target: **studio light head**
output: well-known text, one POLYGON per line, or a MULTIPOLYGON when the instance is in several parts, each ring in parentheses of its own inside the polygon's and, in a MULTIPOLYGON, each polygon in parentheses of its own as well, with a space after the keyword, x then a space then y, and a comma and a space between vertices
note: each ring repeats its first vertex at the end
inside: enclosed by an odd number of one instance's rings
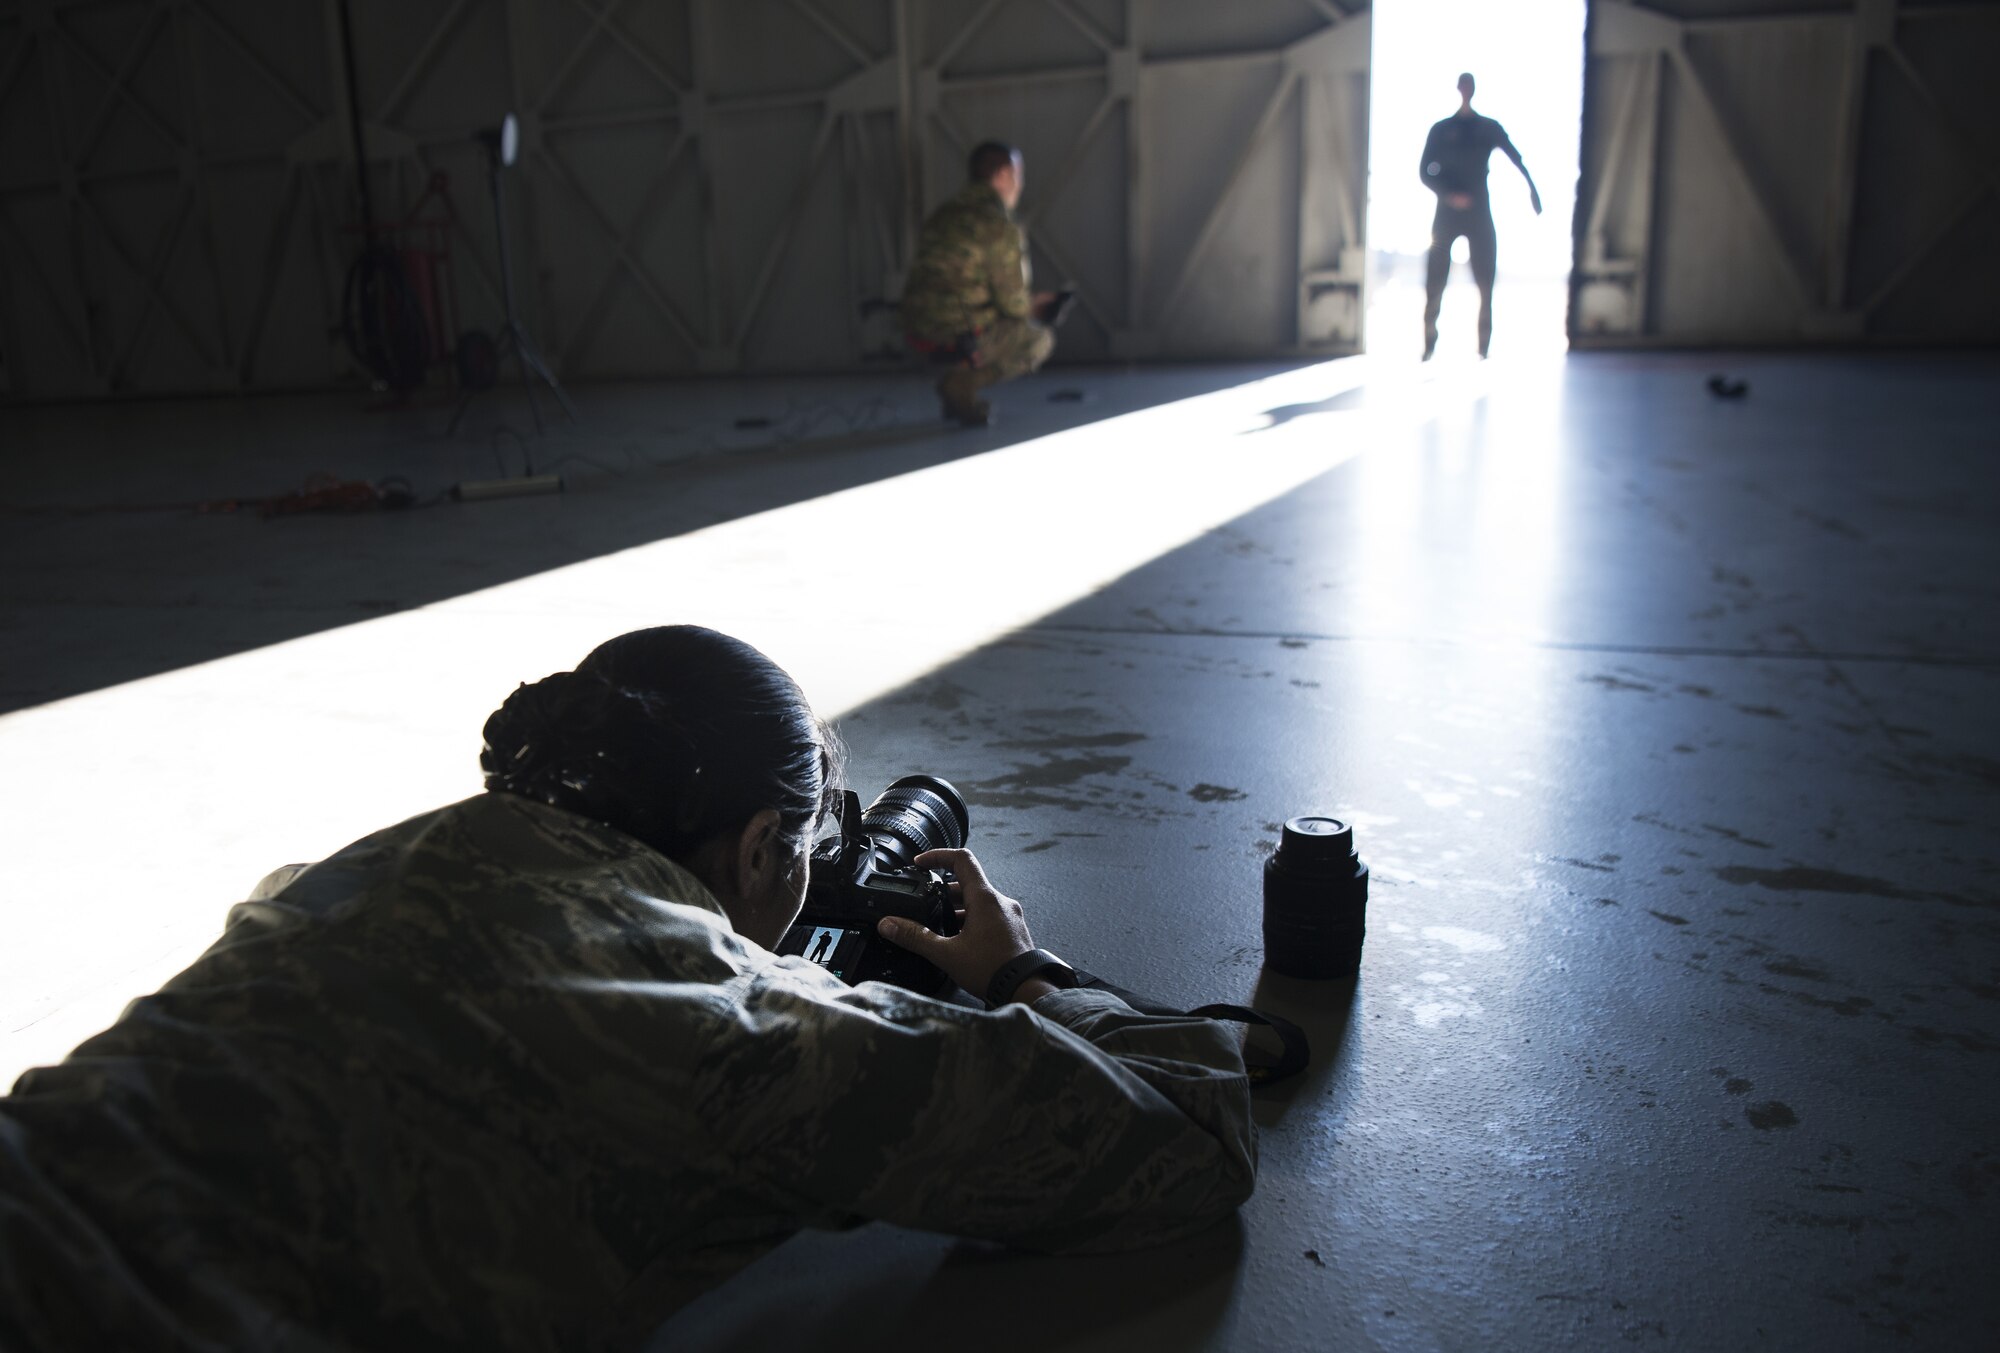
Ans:
POLYGON ((475 134, 475 139, 487 148, 500 165, 510 167, 516 163, 519 149, 519 125, 516 116, 510 112, 497 127, 482 130, 475 134))

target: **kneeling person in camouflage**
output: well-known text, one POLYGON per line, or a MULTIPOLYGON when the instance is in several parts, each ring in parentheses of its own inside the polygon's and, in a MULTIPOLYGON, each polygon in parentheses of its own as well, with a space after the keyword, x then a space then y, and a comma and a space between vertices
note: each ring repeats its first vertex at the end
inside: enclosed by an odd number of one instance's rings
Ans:
POLYGON ((1053 302, 1053 293, 1029 293, 1029 267, 1023 234, 1011 215, 1023 190, 1024 164, 1019 150, 1001 142, 978 145, 970 157, 970 182, 926 219, 900 307, 911 347, 931 353, 958 353, 960 359, 937 384, 946 418, 977 427, 990 421, 990 406, 977 395, 982 388, 1037 370, 1054 350, 1054 332, 1035 315, 1053 302))

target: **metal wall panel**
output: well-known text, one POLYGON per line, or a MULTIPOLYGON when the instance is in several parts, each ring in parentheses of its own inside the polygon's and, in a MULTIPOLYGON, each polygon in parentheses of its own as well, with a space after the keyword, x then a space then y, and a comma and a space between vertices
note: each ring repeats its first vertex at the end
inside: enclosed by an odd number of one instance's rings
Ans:
MULTIPOLYGON (((454 269, 463 323, 492 329, 500 313, 495 242, 476 132, 516 109, 523 124, 523 167, 507 179, 524 316, 561 372, 572 377, 654 376, 694 371, 847 370, 898 352, 893 315, 870 303, 896 296, 923 211, 957 188, 968 143, 991 136, 1021 143, 1031 160, 1025 213, 1039 279, 1076 285, 1082 305, 1062 337, 1065 355, 1138 357, 1352 351, 1359 345, 1368 40, 1364 0, 532 0, 352 0, 359 94, 378 216, 391 216, 443 171, 455 196, 454 269)), ((323 386, 355 378, 337 338, 342 278, 359 240, 336 0, 0 0, 0 395, 39 397, 323 386)))
POLYGON ((2000 6, 1874 0, 1596 0, 1592 7, 1572 336, 1579 345, 1624 344, 1992 342, 2000 338, 2000 263, 1981 228, 2000 184, 2000 137, 1980 106, 1981 85, 2000 56, 2000 6))
POLYGON ((332 107, 317 8, 242 0, 192 0, 178 6, 130 0, 62 5, 43 0, 0 9, 0 336, 10 393, 95 396, 125 389, 192 390, 323 381, 327 374, 325 279, 314 265, 327 263, 325 187, 300 155, 332 107))

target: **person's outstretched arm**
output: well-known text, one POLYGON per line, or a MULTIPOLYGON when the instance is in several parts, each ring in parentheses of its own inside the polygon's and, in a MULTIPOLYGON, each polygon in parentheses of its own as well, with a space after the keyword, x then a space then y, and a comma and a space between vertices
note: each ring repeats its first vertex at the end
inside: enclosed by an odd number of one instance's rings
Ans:
POLYGON ((1532 208, 1537 215, 1542 213, 1542 205, 1538 191, 1520 153, 1502 127, 1496 122, 1494 126, 1498 139, 1498 147, 1512 162, 1523 176, 1529 186, 1532 208))
MULTIPOLYGON (((1047 1250, 1109 1250, 1161 1243, 1203 1228, 1233 1213, 1254 1188, 1255 1150, 1248 1084, 1236 1039, 1222 1024, 1190 1016, 1144 1016, 1105 992, 1029 989, 1034 1003, 981 1013, 873 983, 846 990, 821 972, 790 964, 745 972, 727 987, 727 1017, 699 1053, 696 1090, 701 1116, 739 1187, 756 1200, 806 1225, 836 1226, 865 1218, 1047 1250)), ((956 968, 999 966, 990 956, 1027 935, 1016 904, 994 893, 970 854, 951 851, 964 893, 966 925, 954 939, 904 934, 908 947, 956 968)))

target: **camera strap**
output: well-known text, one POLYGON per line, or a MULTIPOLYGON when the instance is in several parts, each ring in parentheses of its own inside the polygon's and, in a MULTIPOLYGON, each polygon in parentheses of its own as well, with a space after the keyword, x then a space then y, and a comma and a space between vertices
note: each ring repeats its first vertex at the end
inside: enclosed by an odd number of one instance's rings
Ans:
POLYGON ((1162 1004, 1117 986, 1079 968, 1076 972, 1078 989, 1101 990, 1115 996, 1142 1013, 1158 1015, 1186 1015, 1269 1028, 1280 1043, 1280 1051, 1275 1060, 1246 1061, 1247 1074, 1252 1084, 1268 1084, 1286 1079, 1299 1073, 1309 1065, 1310 1049, 1307 1035, 1298 1025, 1279 1016, 1247 1006, 1224 1003, 1209 1004, 1186 1010, 1162 1004))

